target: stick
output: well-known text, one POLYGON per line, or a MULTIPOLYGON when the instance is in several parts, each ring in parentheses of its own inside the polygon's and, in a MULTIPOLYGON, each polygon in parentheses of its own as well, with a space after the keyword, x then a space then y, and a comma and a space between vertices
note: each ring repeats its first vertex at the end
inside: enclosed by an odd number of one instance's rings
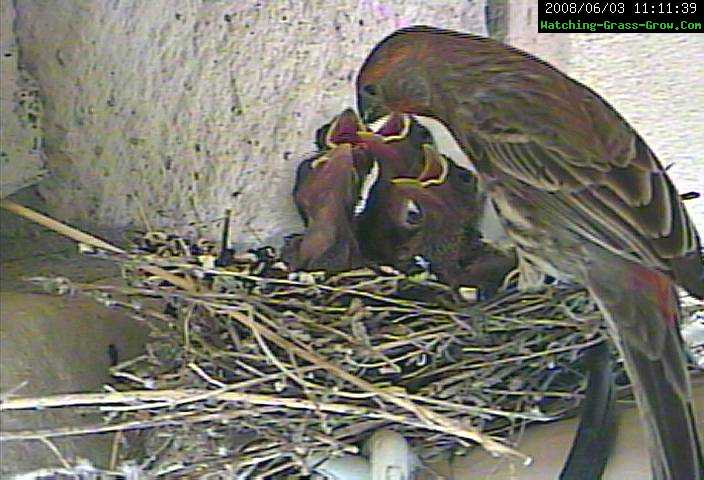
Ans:
MULTIPOLYGON (((321 409, 328 412, 346 414, 366 415, 375 411, 369 408, 337 403, 322 403, 293 398, 279 397, 267 395, 235 392, 226 392, 218 393, 210 390, 196 389, 181 389, 177 390, 138 390, 122 392, 62 394, 40 397, 32 397, 9 399, 0 403, 0 412, 8 411, 42 409, 46 408, 90 406, 117 404, 132 404, 144 401, 144 409, 152 408, 151 402, 157 402, 161 403, 172 402, 176 404, 185 403, 191 398, 196 397, 200 399, 206 396, 210 399, 228 402, 238 402, 269 406, 278 406, 301 409, 321 409)), ((379 412, 380 415, 388 415, 395 418, 403 418, 402 416, 379 412)))
MULTIPOLYGON (((62 235, 84 244, 119 255, 126 255, 127 252, 103 240, 74 228, 40 213, 9 200, 5 199, 0 201, 0 207, 41 225, 62 235)), ((151 274, 161 278, 171 283, 176 286, 188 291, 195 291, 195 285, 191 279, 176 276, 158 266, 150 265, 143 265, 140 268, 151 274)))
POLYGON ((199 414, 193 410, 158 416, 148 420, 134 420, 116 424, 104 424, 75 427, 67 427, 50 430, 3 432, 0 436, 0 442, 10 441, 37 440, 42 441, 51 438, 125 431, 126 430, 145 429, 171 425, 182 425, 186 423, 198 423, 221 420, 225 418, 235 418, 248 415, 246 411, 237 411, 199 414))
MULTIPOLYGON (((107 405, 116 404, 132 404, 136 402, 144 402, 143 409, 152 409, 151 403, 161 404, 167 402, 181 403, 192 397, 203 396, 213 391, 190 389, 188 390, 141 390, 126 392, 63 394, 41 397, 32 397, 7 400, 0 404, 0 411, 40 409, 47 408, 107 405)), ((234 392, 224 392, 208 397, 221 401, 309 410, 351 415, 358 415, 407 425, 412 427, 429 429, 443 432, 445 430, 423 422, 417 422, 405 416, 365 407, 336 403, 321 403, 302 399, 278 397, 266 395, 234 392)), ((165 415, 142 421, 130 421, 118 424, 63 428, 54 430, 0 432, 0 442, 112 432, 125 430, 150 428, 175 422, 177 424, 187 418, 192 422, 201 422, 215 420, 226 415, 222 413, 197 415, 195 410, 165 415)))
POLYGON ((227 251, 230 247, 230 240, 229 236, 231 219, 232 215, 232 210, 228 208, 225 212, 222 234, 221 239, 221 245, 220 254, 223 258, 227 251))
POLYGON ((69 226, 42 214, 7 199, 3 199, 0 204, 1 207, 7 210, 48 228, 58 233, 74 240, 94 247, 103 250, 118 254, 125 254, 125 251, 107 242, 69 226))

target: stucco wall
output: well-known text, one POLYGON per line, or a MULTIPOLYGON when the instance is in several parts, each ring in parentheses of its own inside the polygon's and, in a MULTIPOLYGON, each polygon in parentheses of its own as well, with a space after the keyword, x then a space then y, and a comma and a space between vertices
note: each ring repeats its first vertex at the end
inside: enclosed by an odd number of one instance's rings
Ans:
POLYGON ((18 65, 18 47, 14 30, 15 12, 10 0, 2 0, 0 7, 0 78, 2 82, 0 93, 0 197, 4 197, 39 180, 44 173, 42 153, 41 104, 38 97, 38 89, 36 84, 26 71, 21 70, 18 65))
POLYGON ((455 2, 351 0, 330 1, 194 1, 17 0, 18 32, 23 62, 38 79, 45 105, 45 145, 52 176, 40 186, 53 213, 63 219, 112 225, 142 224, 139 204, 153 226, 221 219, 225 207, 233 207, 235 240, 269 240, 299 225, 289 197, 297 158, 312 150, 314 131, 346 106, 353 105, 355 72, 373 44, 402 25, 426 22, 483 33, 484 0, 455 2))

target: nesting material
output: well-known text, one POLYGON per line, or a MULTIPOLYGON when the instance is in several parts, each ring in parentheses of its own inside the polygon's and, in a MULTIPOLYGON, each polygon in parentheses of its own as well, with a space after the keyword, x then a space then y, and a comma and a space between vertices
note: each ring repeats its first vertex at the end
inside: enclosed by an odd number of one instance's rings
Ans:
POLYGON ((527 423, 550 421, 576 412, 585 382, 578 361, 583 350, 604 340, 599 314, 582 290, 553 288, 533 294, 504 293, 485 303, 468 303, 443 285, 428 280, 428 275, 407 276, 390 268, 366 269, 336 274, 289 272, 271 248, 231 255, 228 267, 214 267, 211 248, 176 238, 168 255, 145 242, 130 253, 93 253, 120 262, 126 286, 78 284, 65 279, 34 278, 34 282, 55 293, 89 296, 109 307, 122 309, 152 329, 146 353, 112 368, 116 381, 105 392, 37 398, 6 398, 0 405, 1 410, 62 407, 101 410, 106 422, 94 426, 35 432, 2 432, 2 441, 32 440, 115 431, 112 464, 101 473, 121 477, 127 474, 219 478, 235 474, 255 478, 294 478, 311 474, 319 463, 330 457, 358 454, 363 441, 379 428, 391 428, 402 434, 422 460, 462 453, 478 444, 496 454, 522 463, 528 460, 513 448, 527 423))

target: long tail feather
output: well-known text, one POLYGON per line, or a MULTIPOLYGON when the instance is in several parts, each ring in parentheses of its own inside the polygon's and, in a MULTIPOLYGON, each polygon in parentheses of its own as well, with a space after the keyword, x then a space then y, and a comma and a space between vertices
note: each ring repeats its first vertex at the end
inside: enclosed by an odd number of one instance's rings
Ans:
MULTIPOLYGON (((704 478, 702 453, 696 430, 696 426, 691 401, 681 396, 680 392, 666 378, 666 368, 662 360, 651 360, 636 350, 625 345, 623 352, 629 374, 632 379, 638 377, 634 382, 637 402, 641 409, 641 415, 645 422, 646 434, 650 437, 651 449, 651 460, 654 479, 693 480, 704 478)), ((670 351, 666 358, 675 359, 681 355, 678 351, 670 351)))
POLYGON ((581 418, 571 450, 559 478, 561 480, 593 480, 600 479, 603 475, 615 436, 616 424, 615 399, 615 385, 610 350, 607 342, 603 342, 591 348, 584 358, 588 371, 587 387, 582 408, 581 418))
POLYGON ((704 480, 704 461, 691 403, 691 390, 679 328, 679 302, 674 283, 664 274, 627 261, 615 261, 592 265, 588 275, 588 286, 605 315, 610 331, 621 351, 643 422, 650 452, 653 476, 657 480, 704 480))

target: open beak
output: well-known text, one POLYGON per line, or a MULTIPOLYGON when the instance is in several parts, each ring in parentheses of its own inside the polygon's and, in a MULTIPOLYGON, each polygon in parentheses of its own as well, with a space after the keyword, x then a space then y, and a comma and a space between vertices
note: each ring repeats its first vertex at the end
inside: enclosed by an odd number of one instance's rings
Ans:
POLYGON ((353 136, 359 131, 363 131, 368 130, 366 126, 352 109, 348 108, 335 118, 331 124, 325 137, 325 143, 327 147, 332 149, 341 144, 348 143, 353 136))
POLYGON ((368 125, 370 130, 358 131, 357 135, 362 142, 376 138, 381 140, 385 143, 402 140, 406 138, 410 132, 411 122, 411 116, 404 114, 387 114, 368 125))

